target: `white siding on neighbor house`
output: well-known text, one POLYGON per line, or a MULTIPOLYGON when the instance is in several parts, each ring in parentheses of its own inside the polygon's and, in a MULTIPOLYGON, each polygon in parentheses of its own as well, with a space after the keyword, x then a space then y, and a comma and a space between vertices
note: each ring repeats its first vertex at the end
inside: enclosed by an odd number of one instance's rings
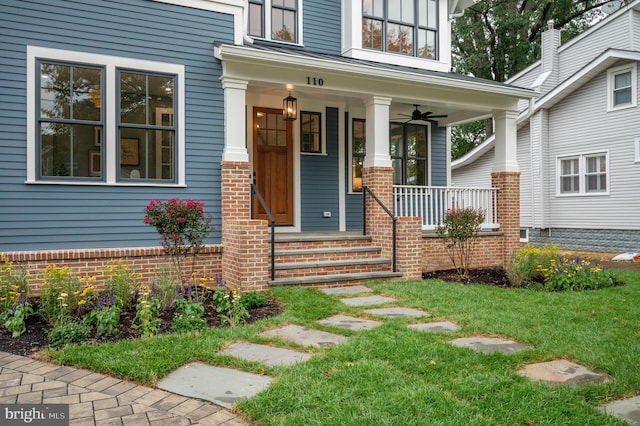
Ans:
POLYGON ((468 165, 451 171, 452 185, 457 187, 490 188, 491 186, 491 173, 494 161, 494 150, 492 147, 491 149, 475 161, 468 165))
POLYGON ((549 114, 549 141, 546 162, 546 184, 549 195, 550 228, 638 229, 640 216, 640 163, 634 163, 634 141, 640 134, 640 110, 635 107, 611 112, 607 112, 607 73, 603 72, 554 107, 549 114), (608 152, 609 191, 607 195, 557 196, 556 157, 597 152, 608 152))
POLYGON ((520 227, 528 227, 532 226, 532 206, 533 194, 531 160, 530 155, 531 151, 530 134, 530 129, 528 125, 518 129, 517 140, 517 159, 521 174, 520 177, 520 227))
MULTIPOLYGON (((570 77, 605 51, 612 48, 626 50, 631 49, 631 37, 620 35, 630 34, 631 26, 630 14, 623 14, 616 17, 604 19, 613 19, 605 25, 600 25, 595 27, 590 31, 563 45, 559 49, 559 62, 561 65, 559 69, 559 80, 563 81, 570 77)), ((637 33, 640 27, 636 26, 633 31, 637 33)))
POLYGON ((630 50, 640 50, 640 12, 634 11, 631 18, 631 22, 632 28, 636 29, 631 36, 631 43, 630 50))

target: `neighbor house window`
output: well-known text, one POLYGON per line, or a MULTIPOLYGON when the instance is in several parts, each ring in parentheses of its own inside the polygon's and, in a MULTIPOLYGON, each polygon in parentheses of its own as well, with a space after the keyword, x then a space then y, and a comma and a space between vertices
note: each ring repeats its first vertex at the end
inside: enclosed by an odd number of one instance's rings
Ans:
POLYGON ((363 12, 362 21, 362 42, 363 48, 390 52, 431 59, 437 59, 438 17, 437 0, 363 0, 362 7, 363 12))
POLYGON ((34 129, 33 135, 28 138, 28 181, 88 182, 114 184, 125 183, 184 184, 184 131, 179 125, 183 120, 184 97, 180 88, 184 86, 184 67, 179 65, 28 46, 28 60, 34 65, 28 67, 29 75, 28 125, 34 129))
MULTIPOLYGON (((427 161, 428 143, 428 126, 410 124, 390 123, 390 138, 389 153, 392 161, 394 185, 408 185, 423 186, 428 185, 428 166, 427 161)), ((361 191, 362 181, 362 166, 366 152, 365 120, 354 118, 352 126, 352 191, 361 191)))
POLYGON ((558 159, 559 175, 559 194, 563 195, 578 194, 595 194, 608 192, 608 155, 605 153, 594 153, 592 154, 585 154, 558 159))
POLYGON ((300 115, 301 148, 301 152, 306 153, 322 153, 322 144, 321 121, 321 113, 317 112, 308 112, 302 111, 300 115))
POLYGON ((635 106, 636 104, 636 88, 637 84, 636 71, 636 64, 620 67, 609 70, 608 75, 608 88, 609 94, 608 105, 610 110, 618 109, 635 106))
POLYGON ((299 20, 300 0, 249 0, 248 34, 251 36, 276 41, 283 41, 295 43, 300 43, 299 30, 299 20))

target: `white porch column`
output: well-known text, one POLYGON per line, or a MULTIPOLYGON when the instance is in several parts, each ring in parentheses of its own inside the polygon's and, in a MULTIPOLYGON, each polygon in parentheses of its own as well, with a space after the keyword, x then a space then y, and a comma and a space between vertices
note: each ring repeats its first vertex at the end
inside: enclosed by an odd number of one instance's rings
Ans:
POLYGON ((221 77, 222 86, 224 91, 224 148, 222 156, 222 161, 240 162, 248 162, 249 158, 246 146, 246 124, 245 97, 248 81, 225 77, 221 77))
POLYGON ((493 172, 519 172, 519 167, 517 161, 517 119, 518 113, 514 111, 499 110, 494 112, 495 128, 495 152, 493 172))
POLYGON ((365 99, 366 115, 366 154, 363 167, 392 167, 391 158, 389 152, 389 109, 391 102, 391 98, 374 96, 365 99))

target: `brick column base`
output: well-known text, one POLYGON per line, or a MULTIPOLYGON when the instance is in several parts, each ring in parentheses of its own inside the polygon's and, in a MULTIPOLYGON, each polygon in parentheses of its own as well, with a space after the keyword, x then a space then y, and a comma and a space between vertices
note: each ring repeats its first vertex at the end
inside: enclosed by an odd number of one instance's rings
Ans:
POLYGON ((519 238, 520 232, 520 172, 492 172, 492 187, 499 188, 497 196, 497 219, 500 226, 500 230, 504 235, 503 239, 502 262, 503 266, 506 267, 513 253, 519 248, 520 242, 519 238))
MULTIPOLYGON (((372 243, 382 248, 382 256, 392 258, 392 219, 369 194, 367 194, 366 213, 366 231, 367 235, 372 236, 372 243)), ((393 197, 393 168, 389 167, 367 167, 362 169, 362 176, 363 184, 371 189, 371 190, 391 212, 393 209, 392 201, 393 197)))
POLYGON ((250 176, 250 164, 247 162, 235 162, 223 161, 221 164, 221 203, 223 227, 224 234, 224 222, 226 218, 241 219, 251 219, 250 207, 251 203, 250 176))
POLYGON ((268 286, 270 258, 269 257, 269 234, 266 220, 242 219, 235 220, 227 219, 222 239, 224 248, 222 263, 222 277, 229 287, 239 289, 244 292, 267 290, 268 286))
POLYGON ((397 217, 397 270, 403 274, 403 279, 414 280, 422 278, 422 221, 420 217, 397 217))

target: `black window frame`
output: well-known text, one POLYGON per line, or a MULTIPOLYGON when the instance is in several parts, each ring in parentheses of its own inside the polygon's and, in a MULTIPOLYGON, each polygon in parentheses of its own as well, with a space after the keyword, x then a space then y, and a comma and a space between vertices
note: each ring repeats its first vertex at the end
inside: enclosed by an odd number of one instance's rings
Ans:
POLYGON ((320 154, 324 152, 323 150, 322 127, 322 112, 304 111, 300 111, 300 152, 307 154, 320 154), (305 115, 310 116, 317 117, 318 127, 318 131, 314 133, 311 129, 310 131, 305 130, 305 115), (318 150, 306 149, 305 144, 305 135, 309 134, 312 135, 317 135, 318 143, 318 150))

